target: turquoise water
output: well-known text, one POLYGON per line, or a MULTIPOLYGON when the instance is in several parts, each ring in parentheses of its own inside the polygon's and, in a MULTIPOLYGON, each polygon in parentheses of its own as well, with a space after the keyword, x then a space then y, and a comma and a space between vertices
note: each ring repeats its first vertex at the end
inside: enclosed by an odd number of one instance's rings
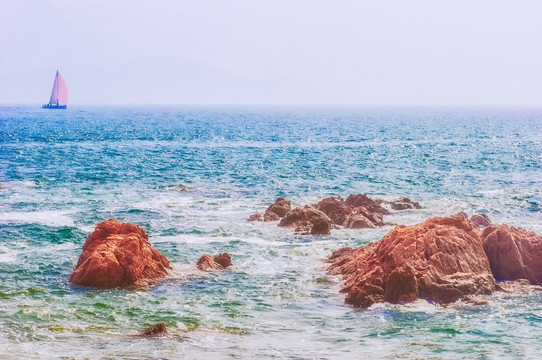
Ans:
POLYGON ((292 109, 70 108, 62 112, 30 107, 0 107, 0 358, 157 358, 180 359, 218 358, 351 359, 428 359, 518 359, 542 357, 542 293, 536 290, 515 294, 498 293, 488 297, 487 305, 477 306, 461 303, 444 308, 421 301, 404 306, 380 304, 364 311, 344 305, 340 278, 326 275, 326 257, 342 246, 358 246, 379 239, 392 228, 336 230, 328 237, 298 236, 271 223, 246 223, 248 215, 263 210, 278 196, 288 197, 296 206, 315 202, 324 197, 362 193, 389 199, 407 195, 425 208, 394 213, 386 221, 412 225, 429 217, 458 213, 487 213, 495 223, 503 222, 542 234, 542 109, 292 109), (171 260, 174 270, 158 284, 141 290, 93 290, 70 286, 68 280, 86 238, 98 222, 111 218, 142 225, 150 236, 151 243, 171 260), (202 254, 230 253, 234 266, 225 272, 201 273, 193 266, 202 254), (167 324, 169 334, 155 339, 141 339, 134 335, 161 320, 167 324))

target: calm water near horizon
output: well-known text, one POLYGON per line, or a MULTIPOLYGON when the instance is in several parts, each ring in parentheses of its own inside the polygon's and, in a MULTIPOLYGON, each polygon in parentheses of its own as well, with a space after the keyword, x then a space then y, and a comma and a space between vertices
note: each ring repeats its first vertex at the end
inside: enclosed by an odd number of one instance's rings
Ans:
POLYGON ((404 195, 420 203, 424 209, 395 212, 384 220, 399 224, 414 224, 433 216, 451 215, 461 211, 488 214, 494 223, 506 223, 542 234, 542 109, 368 108, 364 109, 286 108, 220 109, 73 107, 61 111, 27 106, 0 107, 0 358, 47 359, 51 358, 200 359, 268 359, 542 359, 542 291, 512 294, 496 293, 488 297, 487 305, 475 306, 460 302, 444 308, 421 301, 406 305, 379 304, 363 311, 344 304, 340 278, 326 274, 326 257, 343 246, 356 247, 379 239, 393 228, 332 230, 331 236, 296 236, 291 229, 277 228, 276 223, 246 222, 248 215, 262 211, 280 195, 299 206, 331 196, 365 193, 374 198, 393 199, 404 195), (148 232, 152 245, 171 260, 174 270, 155 286, 137 290, 96 290, 71 286, 68 281, 85 240, 99 222, 112 218, 141 225, 148 232), (234 266, 224 272, 202 273, 194 267, 201 254, 230 253, 234 266), (169 334, 152 340, 134 336, 160 321, 166 322, 169 334))

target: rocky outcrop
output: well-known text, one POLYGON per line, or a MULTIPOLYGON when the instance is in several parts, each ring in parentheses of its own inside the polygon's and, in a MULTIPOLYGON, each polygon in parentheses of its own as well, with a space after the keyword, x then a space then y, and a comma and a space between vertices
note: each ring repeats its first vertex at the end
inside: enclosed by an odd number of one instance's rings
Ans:
POLYGON ((251 214, 247 219, 247 221, 275 221, 279 220, 287 214, 291 208, 291 202, 281 197, 280 197, 275 200, 275 202, 267 208, 263 216, 259 213, 251 214))
POLYGON ((150 327, 141 333, 141 336, 146 337, 152 337, 167 334, 167 330, 166 326, 164 322, 160 322, 155 325, 151 327, 150 327))
POLYGON ((377 213, 383 215, 389 215, 390 212, 365 194, 361 194, 353 195, 352 194, 345 200, 345 204, 353 208, 358 207, 362 207, 366 208, 369 212, 373 213, 377 213))
POLYGON ((510 280, 525 279, 534 285, 538 285, 542 284, 542 237, 534 233, 521 228, 512 227, 507 225, 497 225, 495 226, 488 226, 482 233, 483 246, 488 258, 493 275, 496 280, 510 280))
POLYGON ((284 227, 295 227, 295 232, 299 234, 324 235, 330 234, 330 230, 332 225, 332 221, 326 214, 321 211, 309 206, 305 206, 304 208, 296 208, 288 212, 280 221, 279 226, 284 227))
POLYGON ((230 255, 226 253, 223 253, 213 258, 207 254, 203 255, 198 261, 197 268, 203 271, 223 270, 228 267, 233 265, 232 264, 230 255))
POLYGON ((330 197, 322 199, 315 207, 319 210, 326 214, 335 224, 342 226, 345 222, 348 216, 352 211, 352 207, 347 206, 344 201, 341 197, 330 197))
POLYGON ((342 291, 347 293, 346 302, 358 307, 368 307, 377 302, 401 303, 414 301, 419 298, 440 303, 449 303, 470 295, 489 294, 496 290, 496 286, 489 263, 483 248, 480 232, 463 212, 454 216, 432 218, 413 226, 397 226, 379 241, 356 249, 344 248, 332 254, 329 273, 342 275, 345 281, 342 291))
POLYGON ((129 223, 122 223, 116 220, 107 220, 97 225, 95 231, 91 233, 84 244, 82 253, 75 269, 70 278, 70 282, 76 285, 103 288, 123 287, 144 285, 150 281, 167 275, 167 269, 171 269, 170 263, 164 255, 152 248, 147 235, 143 229, 137 225, 129 223))
POLYGON ((337 225, 343 226, 347 228, 373 228, 384 225, 382 214, 380 212, 370 212, 366 207, 362 206, 354 207, 347 205, 343 199, 339 197, 328 197, 319 202, 316 206, 317 209, 323 212, 337 225))
POLYGON ((264 221, 274 221, 284 217, 291 209, 291 202, 279 196, 273 204, 268 207, 264 214, 264 221))
POLYGON ((484 228, 491 225, 492 223, 488 216, 485 214, 475 214, 471 216, 470 220, 474 223, 475 223, 478 228, 484 228))

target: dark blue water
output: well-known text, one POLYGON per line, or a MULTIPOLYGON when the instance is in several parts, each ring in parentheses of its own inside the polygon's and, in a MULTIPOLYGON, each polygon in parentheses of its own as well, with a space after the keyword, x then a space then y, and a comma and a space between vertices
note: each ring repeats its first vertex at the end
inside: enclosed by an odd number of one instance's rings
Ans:
POLYGON ((344 306, 339 279, 325 274, 327 255, 343 246, 357 246, 379 239, 391 229, 336 230, 329 237, 300 237, 271 223, 246 223, 246 216, 263 209, 278 196, 285 196, 297 206, 315 202, 324 197, 362 193, 389 199, 405 195, 421 203, 425 209, 392 214, 388 221, 411 225, 432 216, 453 214, 461 211, 486 213, 497 223, 504 222, 542 234, 542 109, 376 109, 290 109, 72 108, 56 111, 31 107, 1 107, 0 114, 0 356, 51 359, 63 355, 75 358, 294 358, 535 358, 541 356, 542 295, 533 289, 530 293, 492 295, 484 307, 459 303, 445 309, 421 301, 407 306, 379 305, 365 311, 344 306), (154 246, 172 261, 174 268, 170 276, 156 286, 136 291, 119 290, 99 291, 69 287, 68 280, 85 239, 98 222, 111 218, 140 224, 146 229, 154 246), (203 253, 215 254, 226 251, 232 255, 234 267, 224 273, 208 274, 198 272, 193 265, 203 253), (166 322, 170 334, 153 342, 131 336, 160 320, 166 322))

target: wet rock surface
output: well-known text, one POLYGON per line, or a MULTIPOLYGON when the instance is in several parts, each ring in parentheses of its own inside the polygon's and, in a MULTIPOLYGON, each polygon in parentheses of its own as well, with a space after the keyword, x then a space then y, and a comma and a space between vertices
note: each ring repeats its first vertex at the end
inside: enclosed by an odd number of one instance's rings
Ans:
POLYGON ((471 295, 489 294, 496 290, 496 286, 489 263, 484 251, 480 232, 463 212, 453 216, 431 218, 422 223, 410 226, 397 226, 379 241, 356 249, 344 248, 332 254, 329 273, 342 275, 345 281, 341 291, 347 293, 345 301, 349 304, 359 307, 368 307, 377 302, 403 303, 413 301, 420 298, 439 303, 449 303, 471 295))
POLYGON ((486 227, 482 233, 483 246, 488 258, 492 272, 496 280, 513 280, 524 279, 534 285, 538 285, 542 284, 542 236, 537 235, 522 228, 518 228, 502 224, 504 225, 494 225, 486 227))
POLYGON ((167 269, 171 269, 168 259, 158 251, 152 248, 146 233, 140 226, 129 223, 122 223, 116 220, 107 220, 97 225, 96 229, 89 236, 84 244, 82 252, 75 269, 70 278, 70 282, 75 285, 103 288, 109 288, 146 285, 149 281, 168 275, 167 269))
POLYGON ((288 212, 280 221, 279 226, 284 227, 295 227, 295 233, 307 235, 309 234, 314 235, 326 235, 330 234, 332 223, 331 219, 323 212, 309 206, 305 206, 304 208, 296 208, 288 212))
POLYGON ((223 270, 233 265, 232 264, 230 255, 226 253, 223 253, 218 255, 213 258, 207 254, 203 255, 198 261, 196 267, 200 270, 204 271, 223 270))
POLYGON ((286 215, 291 209, 291 202, 281 197, 278 197, 273 204, 268 207, 264 214, 264 221, 273 221, 278 220, 286 215))

